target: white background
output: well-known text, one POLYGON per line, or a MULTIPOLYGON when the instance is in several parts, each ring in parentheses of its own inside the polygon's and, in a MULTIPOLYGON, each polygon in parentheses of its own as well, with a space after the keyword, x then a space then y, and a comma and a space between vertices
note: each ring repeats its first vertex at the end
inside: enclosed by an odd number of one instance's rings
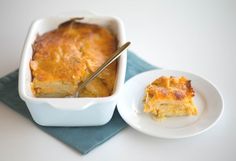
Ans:
POLYGON ((72 12, 78 10, 90 10, 107 15, 112 15, 121 17, 125 24, 127 35, 127 39, 133 43, 130 49, 134 51, 143 58, 153 64, 165 68, 189 71, 204 76, 214 83, 222 93, 225 103, 225 110, 222 118, 217 125, 205 133, 198 136, 186 139, 174 140, 159 139, 147 136, 136 131, 129 127, 124 130, 111 139, 84 156, 73 150, 40 130, 29 121, 10 109, 5 105, 0 102, 0 161, 43 161, 41 160, 50 161, 55 160, 59 161, 98 160, 133 160, 137 161, 142 160, 166 160, 170 161, 179 160, 199 160, 218 161, 224 160, 231 161, 236 160, 236 156, 235 152, 236 146, 236 94, 235 96, 236 87, 236 1, 231 0, 207 0, 185 1, 165 0, 161 1, 153 0, 143 0, 137 1, 119 0, 115 1, 109 0, 85 0, 87 1, 75 0, 60 1, 58 0, 48 1, 38 0, 40 1, 26 0, 17 1, 9 0, 0 0, 0 77, 18 68, 22 48, 27 32, 32 20, 42 17, 54 15, 65 12, 72 12))

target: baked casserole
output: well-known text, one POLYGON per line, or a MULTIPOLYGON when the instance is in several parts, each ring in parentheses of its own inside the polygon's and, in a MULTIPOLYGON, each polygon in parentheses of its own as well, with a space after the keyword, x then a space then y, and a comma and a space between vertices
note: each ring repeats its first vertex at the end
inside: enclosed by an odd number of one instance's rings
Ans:
MULTIPOLYGON (((86 78, 103 64, 114 52, 117 48, 117 39, 107 28, 93 24, 78 22, 72 19, 72 20, 66 22, 59 25, 57 29, 47 32, 40 36, 38 35, 33 45, 33 56, 30 65, 32 76, 32 81, 31 85, 33 93, 36 97, 60 97, 73 96, 78 88, 78 84, 82 83, 86 78)), ((115 62, 110 65, 96 78, 83 89, 80 93, 80 97, 104 97, 112 94, 116 78, 117 66, 117 62, 115 62)))
POLYGON ((144 112, 152 114, 154 118, 161 119, 166 117, 175 116, 197 115, 198 111, 196 106, 195 106, 193 101, 194 93, 195 93, 191 85, 191 81, 186 79, 185 77, 171 77, 173 76, 168 77, 162 76, 154 81, 149 85, 147 86, 145 90, 144 105, 144 112))

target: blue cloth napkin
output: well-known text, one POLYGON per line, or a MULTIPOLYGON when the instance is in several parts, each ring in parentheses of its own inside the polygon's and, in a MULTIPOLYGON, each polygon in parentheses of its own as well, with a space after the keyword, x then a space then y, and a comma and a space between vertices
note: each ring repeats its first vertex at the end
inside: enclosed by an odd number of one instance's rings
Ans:
MULTIPOLYGON (((82 154, 86 154, 87 153, 113 136, 119 132, 127 126, 127 125, 122 119, 117 110, 115 110, 114 114, 110 122, 105 125, 101 126, 87 127, 47 127, 41 126, 37 124, 33 121, 25 103, 21 100, 18 94, 18 70, 13 72, 0 79, 0 100, 14 110, 30 120, 37 126, 42 130, 61 141, 71 147, 77 150, 82 154)), ((128 56, 126 76, 126 80, 139 73, 149 70, 158 68, 152 65, 151 65, 140 58, 133 53, 128 50, 128 56)))

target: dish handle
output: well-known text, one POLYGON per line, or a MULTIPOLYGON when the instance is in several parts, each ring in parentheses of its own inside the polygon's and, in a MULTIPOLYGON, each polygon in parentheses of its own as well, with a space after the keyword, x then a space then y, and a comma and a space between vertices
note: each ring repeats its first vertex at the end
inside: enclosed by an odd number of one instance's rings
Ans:
POLYGON ((91 106, 92 105, 96 103, 92 100, 85 99, 83 100, 72 100, 69 98, 66 99, 60 100, 48 100, 47 103, 54 108, 57 108, 63 110, 74 110, 79 111, 84 110, 91 106))

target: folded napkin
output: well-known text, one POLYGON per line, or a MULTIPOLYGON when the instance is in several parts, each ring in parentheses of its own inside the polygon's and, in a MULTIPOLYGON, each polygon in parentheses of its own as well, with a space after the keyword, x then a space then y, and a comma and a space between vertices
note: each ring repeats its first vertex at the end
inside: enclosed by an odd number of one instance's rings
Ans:
MULTIPOLYGON (((84 127, 47 127, 41 126, 35 123, 34 124, 47 133, 61 141, 71 147, 77 150, 82 154, 86 154, 87 153, 113 136, 126 127, 128 126, 122 119, 117 110, 115 110, 114 114, 111 120, 106 124, 102 126, 84 127)), ((21 100, 18 94, 18 70, 13 72, 0 79, 0 100, 7 105, 12 109, 19 113, 33 122, 33 121, 24 101, 21 100)), ((128 51, 128 56, 126 76, 126 80, 139 73, 153 69, 158 68, 149 64, 137 56, 133 52, 128 51)))

